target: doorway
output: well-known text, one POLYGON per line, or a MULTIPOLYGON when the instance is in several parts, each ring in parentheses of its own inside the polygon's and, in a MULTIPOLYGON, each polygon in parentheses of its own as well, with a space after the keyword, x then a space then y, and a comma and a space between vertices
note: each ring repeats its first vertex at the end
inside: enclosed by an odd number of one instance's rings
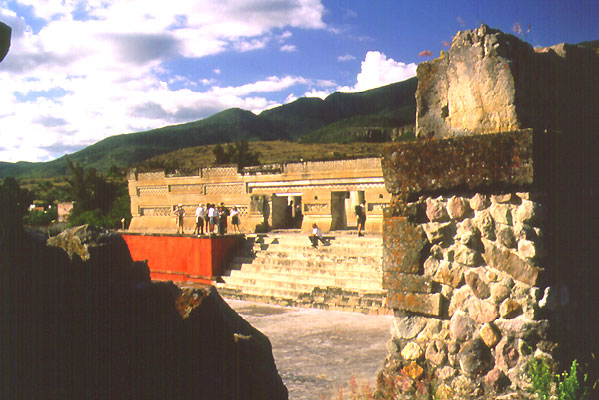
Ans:
POLYGON ((347 228, 347 220, 345 203, 347 198, 349 198, 349 191, 341 191, 339 192, 331 192, 331 230, 342 230, 347 228))

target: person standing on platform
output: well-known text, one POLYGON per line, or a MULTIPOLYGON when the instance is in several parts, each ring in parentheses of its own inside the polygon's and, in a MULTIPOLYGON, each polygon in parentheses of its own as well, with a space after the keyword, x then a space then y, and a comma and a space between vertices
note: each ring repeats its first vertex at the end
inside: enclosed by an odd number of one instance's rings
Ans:
POLYGON ((364 236, 362 232, 364 230, 366 219, 366 212, 365 201, 362 201, 360 204, 355 206, 355 213, 357 220, 358 236, 364 236))
POLYGON ((221 202, 220 206, 218 208, 218 232, 221 236, 225 234, 227 231, 227 221, 228 211, 226 207, 225 208, 224 203, 221 202))
POLYGON ((196 209, 195 213, 196 223, 195 229, 193 234, 197 234, 199 236, 204 234, 204 218, 206 213, 206 209, 205 209, 203 204, 199 204, 199 205, 196 209))
POLYGON ((231 221, 232 225, 235 233, 240 233, 239 222, 239 212, 236 206, 233 206, 231 213, 230 211, 231 221))
POLYGON ((183 228, 185 212, 183 208, 182 204, 178 204, 178 205, 173 212, 176 218, 177 230, 177 234, 179 234, 179 230, 181 234, 184 234, 184 228, 183 228))
POLYGON ((208 212, 209 222, 209 226, 210 234, 214 234, 214 229, 217 222, 217 212, 214 204, 210 204, 210 206, 208 212))

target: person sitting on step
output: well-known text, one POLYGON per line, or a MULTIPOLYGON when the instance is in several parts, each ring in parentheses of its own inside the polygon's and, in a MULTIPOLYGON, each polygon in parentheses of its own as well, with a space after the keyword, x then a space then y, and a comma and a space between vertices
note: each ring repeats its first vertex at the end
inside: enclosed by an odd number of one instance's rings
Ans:
POLYGON ((318 246, 318 241, 320 240, 324 246, 326 244, 323 238, 322 232, 315 222, 314 224, 313 222, 312 229, 313 227, 312 232, 309 236, 309 238, 311 242, 313 247, 317 248, 318 246))

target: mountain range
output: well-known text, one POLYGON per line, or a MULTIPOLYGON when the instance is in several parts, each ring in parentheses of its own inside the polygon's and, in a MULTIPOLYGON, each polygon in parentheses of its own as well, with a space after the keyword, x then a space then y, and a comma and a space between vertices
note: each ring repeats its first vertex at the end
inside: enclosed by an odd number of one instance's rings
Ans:
POLYGON ((154 156, 189 147, 239 141, 272 141, 277 140, 311 142, 351 142, 361 140, 360 131, 376 128, 381 132, 414 124, 416 107, 415 96, 417 81, 415 77, 410 79, 360 93, 334 93, 325 98, 300 98, 290 103, 266 110, 257 115, 251 112, 237 108, 228 109, 201 120, 147 131, 111 136, 76 152, 48 162, 0 162, 0 178, 11 176, 18 178, 38 178, 68 175, 67 158, 86 168, 93 167, 103 173, 113 166, 128 167, 154 156))

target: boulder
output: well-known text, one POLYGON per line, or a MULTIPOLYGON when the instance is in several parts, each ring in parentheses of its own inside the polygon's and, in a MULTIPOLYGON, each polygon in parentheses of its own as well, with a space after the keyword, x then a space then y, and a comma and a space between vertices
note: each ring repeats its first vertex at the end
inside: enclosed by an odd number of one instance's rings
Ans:
POLYGON ((491 369, 494 365, 494 361, 490 351, 481 338, 476 338, 469 341, 464 344, 458 353, 458 357, 460 368, 466 373, 473 376, 478 376, 482 375, 491 369))

